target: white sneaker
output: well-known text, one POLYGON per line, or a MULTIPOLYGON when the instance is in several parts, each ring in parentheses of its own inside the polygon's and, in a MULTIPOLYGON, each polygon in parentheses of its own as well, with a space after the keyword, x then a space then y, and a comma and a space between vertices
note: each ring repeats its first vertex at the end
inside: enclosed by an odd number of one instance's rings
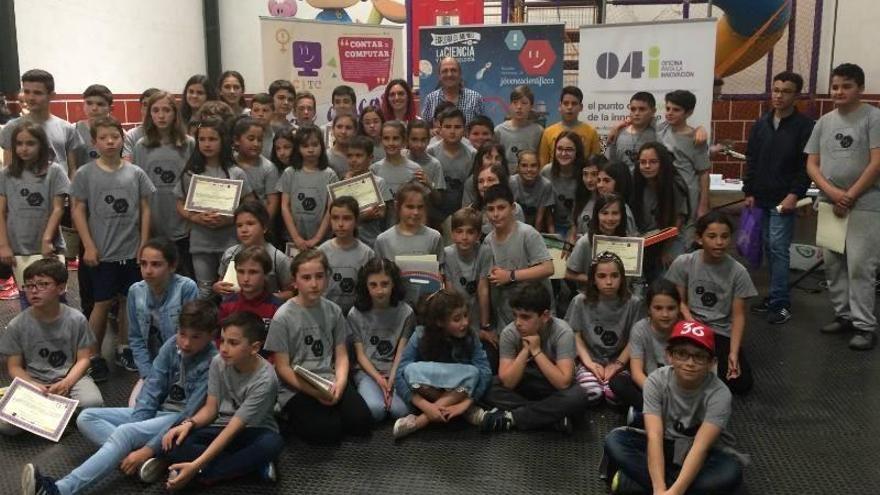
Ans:
POLYGON ((167 460, 153 457, 149 459, 142 464, 139 471, 139 477, 141 481, 148 484, 152 484, 159 481, 168 474, 168 468, 170 464, 167 460))
POLYGON ((470 424, 474 426, 480 426, 486 413, 486 410, 476 405, 472 405, 472 406, 468 408, 464 414, 464 419, 470 424))
POLYGON ((416 431, 418 427, 416 422, 417 416, 411 414, 396 420, 393 427, 393 435, 394 439, 399 439, 416 431))

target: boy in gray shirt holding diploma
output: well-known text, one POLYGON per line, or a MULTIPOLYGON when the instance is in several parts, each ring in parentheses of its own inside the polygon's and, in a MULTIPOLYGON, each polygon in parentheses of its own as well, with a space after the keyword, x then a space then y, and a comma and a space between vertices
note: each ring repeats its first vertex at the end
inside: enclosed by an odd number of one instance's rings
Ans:
POLYGON ((875 347, 877 339, 874 284, 880 261, 880 230, 876 227, 880 216, 880 187, 877 183, 880 172, 880 110, 861 101, 865 83, 864 71, 858 66, 853 64, 843 64, 833 69, 831 77, 831 93, 837 108, 824 116, 818 121, 806 146, 808 174, 821 191, 820 201, 833 205, 834 215, 848 218, 844 254, 827 249, 822 250, 829 293, 835 312, 835 320, 821 329, 822 333, 837 333, 854 330, 855 334, 849 342, 849 348, 856 350, 869 350, 875 347))
POLYGON ((259 355, 267 334, 264 323, 259 316, 249 312, 238 312, 231 315, 221 323, 220 355, 214 357, 209 368, 207 399, 204 406, 194 415, 168 431, 161 441, 165 454, 151 462, 159 466, 142 469, 161 473, 166 465, 169 473, 166 488, 173 491, 181 489, 194 480, 204 486, 256 472, 265 481, 275 481, 274 462, 284 446, 273 413, 278 387, 278 381, 273 366, 259 355))
POLYGON ((742 481, 742 466, 748 458, 733 449, 734 439, 727 429, 731 413, 732 394, 711 370, 716 362, 714 351, 714 332, 708 327, 693 321, 678 322, 668 340, 667 355, 672 365, 656 369, 646 380, 644 390, 644 431, 624 426, 611 431, 605 439, 605 450, 612 475, 612 493, 634 493, 638 490, 654 493, 733 493, 742 481))
MULTIPOLYGON (((60 303, 60 297, 66 290, 68 274, 63 263, 53 258, 44 258, 33 263, 24 270, 24 282, 21 288, 26 293, 30 307, 15 317, 0 336, 0 354, 7 357, 7 370, 10 377, 22 379, 35 385, 48 393, 66 396, 79 401, 78 408, 99 407, 103 405, 102 395, 92 379, 86 374, 94 338, 85 318, 80 312, 60 303)), ((15 435, 24 431, 15 426, 0 420, 0 435, 15 435)))

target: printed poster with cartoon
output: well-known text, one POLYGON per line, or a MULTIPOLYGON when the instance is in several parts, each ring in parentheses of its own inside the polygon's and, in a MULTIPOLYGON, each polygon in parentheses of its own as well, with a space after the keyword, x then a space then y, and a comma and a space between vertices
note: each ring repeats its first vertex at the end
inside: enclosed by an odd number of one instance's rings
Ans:
POLYGON ((356 103, 358 111, 369 105, 377 105, 387 83, 392 79, 405 77, 404 62, 405 54, 402 48, 403 28, 398 26, 351 24, 293 19, 261 18, 261 28, 264 80, 288 79, 292 81, 297 92, 308 91, 315 95, 317 102, 316 124, 320 125, 332 119, 330 106, 332 90, 339 85, 349 85, 354 89, 358 99, 356 103))
POLYGON ((559 120, 558 101, 563 84, 563 52, 564 25, 505 24, 501 25, 489 25, 426 27, 420 29, 419 85, 422 98, 438 87, 439 63, 444 57, 452 56, 461 62, 463 85, 482 94, 486 111, 495 124, 503 122, 507 113, 510 93, 514 87, 524 84, 530 86, 535 96, 534 110, 539 124, 545 126, 559 120))

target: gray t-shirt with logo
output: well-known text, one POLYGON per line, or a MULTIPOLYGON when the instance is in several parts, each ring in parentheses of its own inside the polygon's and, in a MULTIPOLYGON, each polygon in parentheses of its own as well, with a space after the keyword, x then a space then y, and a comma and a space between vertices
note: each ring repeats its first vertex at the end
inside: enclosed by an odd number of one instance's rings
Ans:
MULTIPOLYGON (((346 342, 345 320, 338 305, 322 297, 316 306, 308 308, 299 305, 295 299, 290 299, 281 306, 275 314, 270 325, 265 346, 266 351, 286 353, 290 356, 290 367, 298 365, 323 377, 335 381, 335 347, 346 342)), ((278 395, 279 404, 283 407, 297 392, 285 386, 280 388, 278 395)))
POLYGON ((391 192, 392 196, 395 196, 401 187, 414 179, 415 173, 421 170, 421 166, 407 158, 402 164, 397 165, 390 163, 386 158, 375 162, 370 167, 370 171, 375 175, 384 179, 391 192))
POLYGON ((94 161, 87 164, 77 171, 73 181, 71 196, 86 203, 89 229, 98 251, 100 262, 122 261, 136 258, 140 240, 140 199, 150 198, 157 190, 142 169, 123 161, 120 168, 112 172, 104 171, 94 161))
POLYGON ((278 193, 278 183, 280 175, 276 166, 269 160, 261 155, 258 164, 254 166, 243 166, 239 163, 239 168, 243 169, 249 180, 254 193, 259 201, 265 202, 269 194, 274 194, 278 193))
POLYGON ((495 139, 504 147, 510 174, 515 173, 518 165, 518 152, 526 150, 531 150, 537 152, 543 134, 544 128, 536 123, 532 122, 523 127, 514 127, 512 121, 509 120, 497 125, 494 130, 495 139))
POLYGON ((195 140, 187 135, 184 146, 180 148, 168 144, 150 148, 146 146, 144 139, 139 140, 134 146, 132 159, 134 164, 143 169, 157 190, 151 199, 151 229, 157 236, 162 236, 174 240, 180 239, 188 235, 188 224, 178 213, 176 209, 177 191, 187 161, 195 148, 195 140))
MULTIPOLYGON (((821 117, 816 124, 804 151, 809 154, 818 154, 820 159, 820 173, 835 186, 845 189, 849 188, 862 174, 870 161, 870 154, 872 149, 880 148, 880 109, 868 104, 863 104, 858 109, 842 116, 837 109, 821 117)), ((876 182, 855 201, 854 209, 861 210, 880 211, 880 186, 876 182)), ((827 202, 827 198, 823 193, 820 197, 827 202)))
POLYGON ((510 177, 509 184, 515 201, 522 207, 527 224, 535 225, 537 212, 538 208, 543 207, 547 208, 553 205, 555 200, 552 185, 549 179, 539 174, 537 179, 533 184, 529 185, 524 182, 519 174, 510 177))
POLYGON ((415 157, 406 152, 405 156, 422 167, 433 190, 445 190, 447 186, 440 161, 434 157, 426 153, 419 157, 415 157))
POLYGON ((330 269, 328 284, 324 296, 339 305, 343 314, 347 314, 354 304, 356 294, 355 290, 358 280, 358 270, 374 257, 373 250, 357 238, 351 247, 344 249, 338 246, 333 238, 321 244, 318 249, 326 255, 330 269))
POLYGON ((390 372, 397 350, 401 338, 410 339, 415 325, 415 313, 407 303, 400 301, 397 305, 382 309, 373 309, 366 312, 362 312, 356 308, 352 308, 348 314, 347 323, 353 342, 363 344, 365 354, 376 369, 381 373, 386 373, 390 372))
POLYGON ((649 318, 646 317, 638 321, 633 325, 630 337, 630 357, 633 359, 639 359, 643 361, 644 365, 644 374, 648 375, 655 370, 669 364, 666 359, 666 349, 668 341, 668 335, 664 335, 658 332, 653 329, 649 318))
POLYGON ((747 298, 758 295, 746 268, 728 254, 720 263, 704 263, 702 249, 693 252, 680 255, 672 263, 664 278, 677 285, 686 287, 687 304, 691 312, 696 319, 712 328, 718 334, 730 338, 732 315, 732 306, 734 298, 747 298))
POLYGON ((550 181, 554 194, 553 219, 556 225, 567 226, 571 226, 575 199, 578 178, 552 174, 552 164, 546 164, 541 171, 541 175, 550 181))
MULTIPOLYGON (((496 239, 497 231, 490 232, 484 240, 484 244, 489 247, 492 255, 492 266, 497 266, 505 270, 517 270, 530 267, 552 259, 544 241, 542 237, 533 227, 517 221, 508 237, 502 243, 496 239)), ((508 302, 510 292, 517 284, 513 283, 502 286, 492 286, 491 295, 496 317, 496 328, 502 329, 509 323, 513 321, 513 314, 508 302)), ((552 296, 552 287, 549 279, 543 279, 542 283, 552 296)))
POLYGON ((374 247, 376 255, 395 261, 395 256, 424 255, 436 254, 438 262, 442 264, 444 251, 441 233, 429 227, 423 226, 413 235, 403 235, 397 226, 393 226, 378 236, 374 247))
POLYGON ((0 354, 7 356, 20 355, 24 359, 25 369, 30 376, 43 383, 54 383, 64 378, 75 363, 78 350, 88 348, 94 344, 95 339, 86 319, 82 313, 62 303, 60 307, 61 314, 58 319, 49 323, 41 322, 34 317, 32 308, 27 309, 12 319, 4 332, 0 333, 0 354))
POLYGON ((471 171, 475 152, 470 146, 460 143, 458 152, 451 156, 444 150, 442 141, 434 145, 428 147, 428 153, 433 156, 441 163, 446 186, 440 205, 440 208, 444 215, 450 215, 461 207, 464 183, 471 171))
POLYGON ((232 365, 225 363, 219 354, 212 359, 209 371, 207 394, 217 398, 218 412, 211 426, 226 426, 234 416, 242 421, 246 427, 257 428, 264 428, 277 432, 279 431, 273 412, 279 388, 278 380, 272 365, 258 355, 259 364, 257 369, 249 373, 241 373, 232 365))
MULTIPOLYGON (((10 175, 8 167, 0 169, 0 196, 5 196, 7 203, 6 221, 7 235, 11 249, 15 255, 28 255, 41 253, 42 237, 53 208, 53 202, 56 197, 70 194, 70 183, 66 170, 56 162, 51 162, 45 174, 38 176, 27 170, 23 170, 20 178, 10 175)), ((59 230, 53 242, 56 251, 63 251, 65 244, 59 230)))
POLYGON ((711 168, 709 156, 708 144, 695 145, 693 133, 677 133, 665 123, 657 125, 657 139, 664 144, 674 156, 674 164, 677 172, 687 186, 688 194, 688 202, 692 207, 691 217, 695 218, 700 196, 700 185, 699 176, 711 168))
MULTIPOLYGON (((553 317, 548 325, 539 332, 541 350, 551 361, 556 362, 561 359, 574 359, 576 355, 576 347, 574 333, 570 326, 562 319, 553 317)), ((514 323, 509 323, 501 332, 499 339, 499 353, 501 358, 515 358, 522 348, 522 336, 516 328, 514 323)))
POLYGON ((614 162, 619 161, 625 163, 628 167, 631 174, 633 174, 638 163, 638 156, 641 146, 649 142, 656 141, 656 133, 653 126, 648 126, 645 129, 631 133, 626 129, 620 131, 614 143, 609 143, 606 148, 605 155, 609 161, 614 162))
POLYGON ((664 431, 664 438, 672 440, 675 444, 673 462, 678 465, 682 464, 701 425, 706 422, 721 428, 722 432, 717 442, 721 446, 734 446, 735 439, 728 429, 731 412, 732 395, 722 381, 712 372, 708 373, 704 382, 695 390, 686 390, 679 386, 672 366, 667 366, 658 369, 649 375, 645 383, 643 392, 644 402, 644 413, 658 416, 663 419, 664 431))
POLYGON ((480 310, 477 292, 479 281, 487 277, 492 263, 491 252, 487 245, 477 243, 471 256, 468 260, 461 256, 456 245, 452 244, 444 248, 444 263, 441 270, 447 282, 459 293, 465 296, 468 301, 470 326, 474 328, 479 328, 480 322, 480 310))
POLYGON ((641 299, 633 296, 625 300, 616 299, 612 300, 600 300, 595 303, 587 302, 585 294, 578 294, 570 305, 565 319, 575 331, 580 333, 593 360, 605 364, 617 358, 629 341, 631 329, 636 321, 643 316, 644 310, 641 299))
POLYGON ((289 167, 284 172, 277 184, 278 191, 289 195, 290 208, 297 229, 301 237, 308 239, 314 236, 318 231, 327 207, 329 195, 327 186, 340 180, 332 169, 328 168, 321 170, 310 171, 289 167))
POLYGON ((76 151, 75 152, 78 168, 85 164, 98 158, 99 154, 94 146, 89 125, 87 120, 83 120, 77 122, 74 126, 77 139, 76 151))

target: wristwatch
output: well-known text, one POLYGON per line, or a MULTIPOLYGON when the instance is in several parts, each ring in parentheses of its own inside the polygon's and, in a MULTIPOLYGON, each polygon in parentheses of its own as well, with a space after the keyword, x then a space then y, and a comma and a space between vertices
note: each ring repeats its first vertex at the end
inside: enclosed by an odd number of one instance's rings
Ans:
POLYGON ((515 270, 510 270, 510 281, 512 282, 516 282, 516 270, 514 269, 515 270))

